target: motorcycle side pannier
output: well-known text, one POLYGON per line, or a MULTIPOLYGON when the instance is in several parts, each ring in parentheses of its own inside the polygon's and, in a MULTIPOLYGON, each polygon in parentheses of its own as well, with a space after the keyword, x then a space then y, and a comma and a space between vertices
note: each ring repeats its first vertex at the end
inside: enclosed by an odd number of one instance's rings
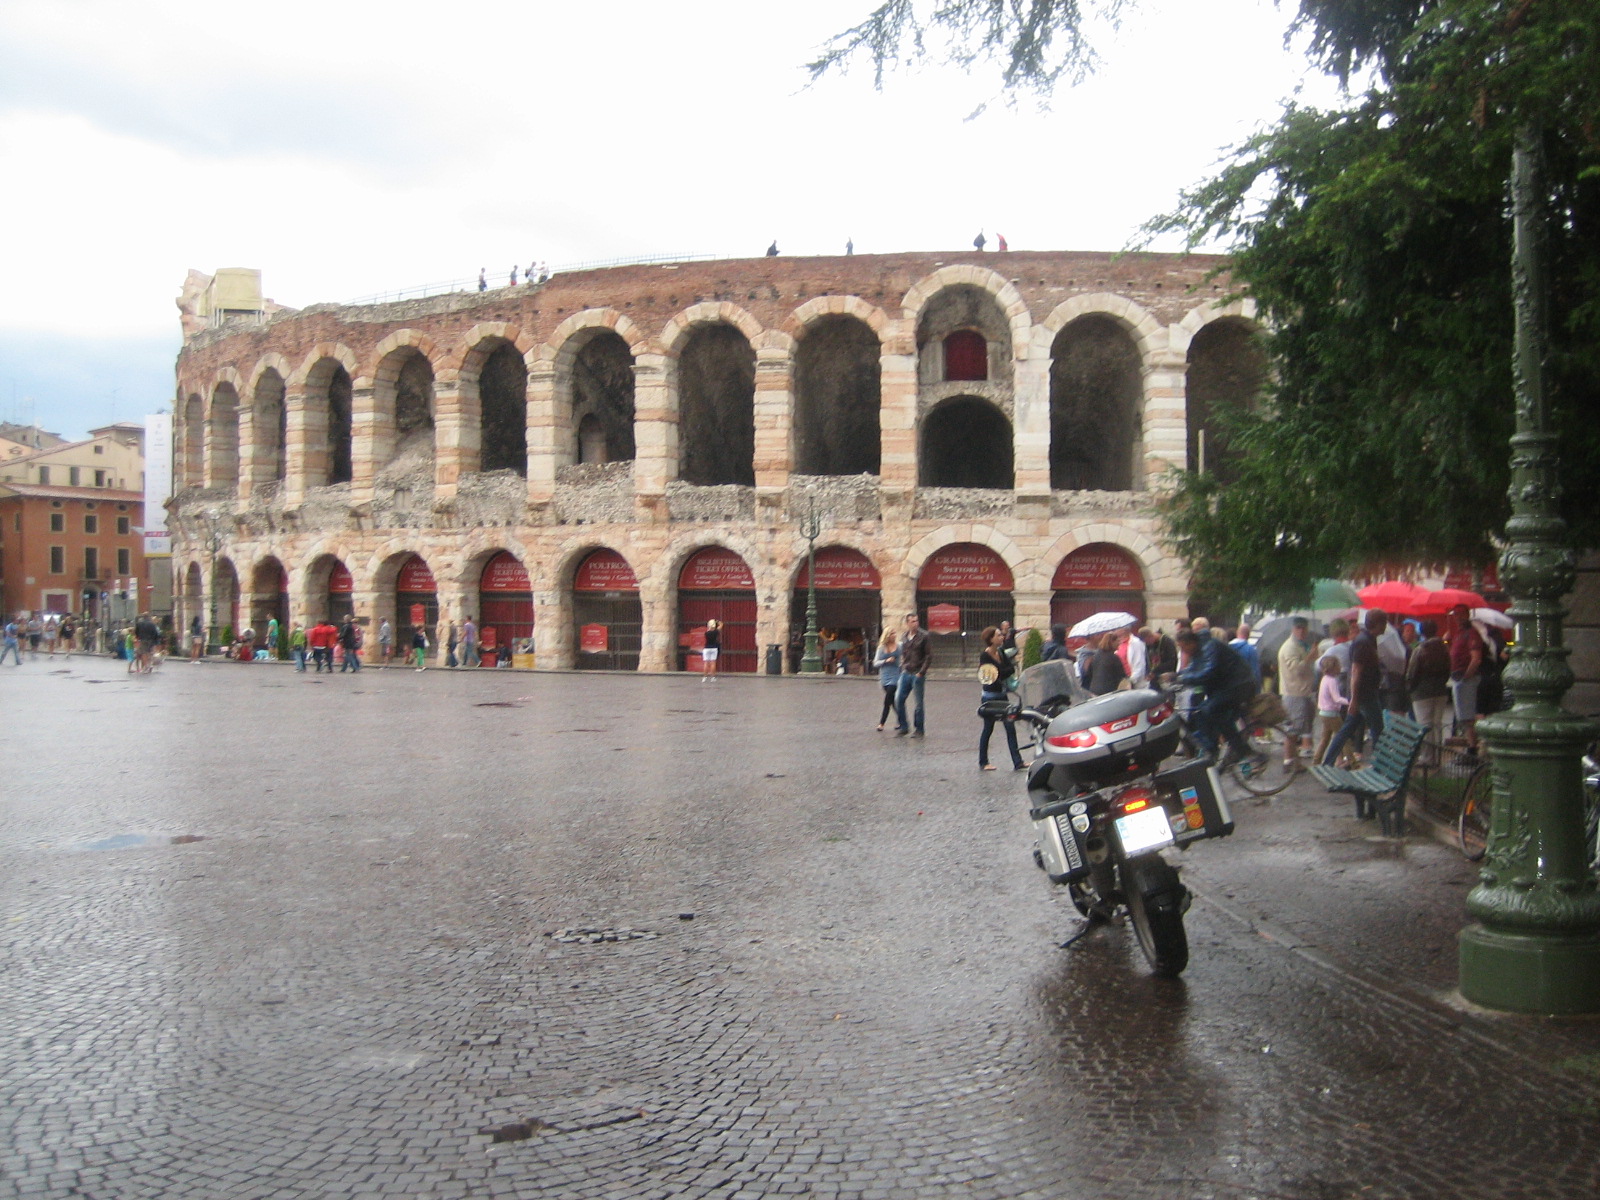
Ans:
POLYGON ((1044 870, 1052 883, 1062 884, 1088 875, 1091 869, 1086 845, 1091 825, 1087 803, 1082 799, 1064 798, 1030 811, 1044 870))
POLYGON ((1152 781, 1157 797, 1168 815, 1176 844, 1181 845, 1197 840, 1227 836, 1234 831, 1234 823, 1215 767, 1208 759, 1186 763, 1156 774, 1152 781))

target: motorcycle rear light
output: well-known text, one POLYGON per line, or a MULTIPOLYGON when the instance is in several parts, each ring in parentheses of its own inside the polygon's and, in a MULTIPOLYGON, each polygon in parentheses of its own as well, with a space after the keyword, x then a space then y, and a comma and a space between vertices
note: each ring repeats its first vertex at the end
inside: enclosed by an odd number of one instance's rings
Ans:
POLYGON ((1096 741, 1096 735, 1093 730, 1083 730, 1059 735, 1050 736, 1045 739, 1047 744, 1056 748, 1069 749, 1075 749, 1093 746, 1096 741))
POLYGON ((1169 702, 1165 702, 1148 711, 1148 715, 1151 725, 1157 725, 1169 719, 1174 711, 1174 706, 1169 702))
POLYGON ((1130 787, 1118 797, 1119 806, 1124 815, 1140 811, 1148 807, 1153 798, 1150 792, 1141 787, 1130 787))
POLYGON ((1147 807, 1149 803, 1147 799, 1140 798, 1124 802, 1122 808, 1124 813, 1131 813, 1139 811, 1147 807))

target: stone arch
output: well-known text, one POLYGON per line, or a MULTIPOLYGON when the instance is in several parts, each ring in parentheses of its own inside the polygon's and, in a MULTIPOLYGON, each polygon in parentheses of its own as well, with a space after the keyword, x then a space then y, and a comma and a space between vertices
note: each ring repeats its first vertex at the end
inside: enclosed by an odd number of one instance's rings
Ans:
POLYGON ((994 527, 982 524, 954 524, 940 527, 923 536, 910 547, 897 567, 898 572, 913 589, 929 557, 946 546, 969 543, 987 547, 1000 556, 1011 572, 1017 590, 1022 588, 1023 568, 1028 560, 1014 540, 994 527))
POLYGON ((1225 483, 1233 478, 1233 464, 1221 415, 1230 410, 1249 410, 1258 406, 1269 378, 1268 361, 1260 340, 1261 328, 1254 318, 1254 305, 1246 300, 1227 305, 1207 305, 1191 311, 1180 325, 1185 356, 1186 463, 1191 470, 1211 472, 1225 483))
MULTIPOLYGON (((436 579, 441 586, 449 585, 464 592, 475 590, 484 565, 497 554, 504 552, 517 559, 528 573, 531 585, 538 588, 542 575, 542 561, 521 542, 506 535, 510 532, 503 528, 474 530, 452 548, 453 552, 448 559, 441 554, 436 561, 447 565, 434 571, 436 579)), ((430 557, 429 562, 432 567, 436 560, 430 557)))
POLYGON ((1090 311, 1074 318, 1057 332, 1050 346, 1049 402, 1050 410, 1050 487, 1057 490, 1131 491, 1143 485, 1143 436, 1146 363, 1129 323, 1104 313, 1090 311))
POLYGON ((802 306, 791 320, 794 341, 791 431, 794 471, 799 474, 820 475, 878 474, 881 469, 882 358, 888 321, 882 312, 858 301, 853 305, 842 303, 854 297, 831 297, 802 306), (798 319, 803 311, 810 310, 803 321, 798 319))
POLYGON ((1070 323, 1082 317, 1092 315, 1104 317, 1123 327, 1136 344, 1145 370, 1150 370, 1159 356, 1168 346, 1167 329, 1143 307, 1129 298, 1112 293, 1088 293, 1072 297, 1057 305, 1038 325, 1035 336, 1034 351, 1040 357, 1047 357, 1059 333, 1070 323))
POLYGON ((242 461, 252 489, 281 481, 286 477, 288 442, 288 406, 287 381, 294 371, 282 354, 268 353, 259 359, 251 372, 249 438, 248 444, 242 448, 242 461))
POLYGON ((1144 576, 1146 591, 1165 590, 1184 590, 1186 579, 1177 560, 1168 555, 1152 537, 1137 527, 1121 522, 1103 520, 1082 526, 1062 535, 1045 547, 1039 555, 1031 560, 1028 571, 1017 575, 1018 588, 1047 592, 1060 562, 1074 551, 1089 545, 1107 543, 1125 551, 1137 561, 1144 576))
POLYGON ((184 401, 180 416, 180 425, 182 453, 180 479, 182 486, 193 487, 202 486, 204 481, 204 454, 205 402, 200 392, 190 392, 184 401))
POLYGON ((684 344, 695 328, 704 325, 726 324, 738 329, 753 348, 760 340, 764 329, 752 315, 732 302, 704 302, 693 305, 670 318, 657 339, 664 354, 675 357, 680 354, 684 344))
POLYGON ((806 334, 807 327, 822 317, 840 315, 853 317, 863 322, 884 342, 892 332, 892 319, 881 309, 854 295, 817 296, 794 309, 781 328, 798 343, 806 334))
MULTIPOLYGON (((356 414, 357 420, 367 431, 367 444, 361 457, 375 475, 389 470, 432 480, 436 453, 437 393, 440 355, 433 339, 418 330, 405 329, 394 332, 380 342, 369 360, 370 411, 356 414)), ((363 380, 356 380, 356 390, 361 390, 363 380)))
POLYGON ((982 396, 964 393, 943 399, 923 416, 919 424, 919 487, 955 487, 1012 490, 1015 478, 1013 429, 1009 418, 991 399, 982 396))
POLYGON ((635 434, 636 357, 646 349, 647 339, 629 319, 612 309, 590 309, 575 315, 560 325, 540 353, 553 373, 553 437, 557 467, 579 462, 628 461, 635 458, 637 449, 635 434), (586 424, 591 432, 587 443, 584 436, 586 424))
POLYGON ((473 463, 469 452, 465 470, 510 470, 525 477, 527 472, 528 380, 527 357, 533 345, 518 327, 505 323, 479 323, 466 333, 462 350, 448 358, 446 371, 454 369, 458 387, 464 447, 477 446, 477 462, 473 463))
POLYGON ((239 426, 242 382, 237 371, 229 366, 218 372, 212 384, 207 408, 205 442, 205 487, 232 490, 238 486, 240 453, 239 426))
POLYGON ((325 342, 315 345, 289 381, 289 413, 291 456, 298 450, 300 475, 304 486, 325 486, 352 482, 353 473, 354 380, 360 371, 355 353, 341 343, 325 342))
POLYGON ((1018 363, 1029 347, 1026 310, 1013 317, 992 290, 975 281, 952 279, 931 293, 919 307, 914 321, 910 323, 915 345, 919 399, 924 409, 965 390, 995 401, 1010 416, 1018 363), (957 369, 958 359, 975 358, 976 362, 957 369), (973 343, 969 349, 958 356, 957 346, 966 347, 966 338, 973 343))
POLYGON ((912 330, 917 328, 929 303, 941 292, 949 288, 967 286, 990 294, 1008 322, 1011 335, 1010 357, 1018 359, 1026 357, 1031 329, 1031 315, 1027 304, 1018 290, 1008 279, 991 269, 971 264, 956 264, 940 268, 914 283, 905 295, 902 305, 902 318, 912 330))
POLYGON ((668 409, 676 413, 678 432, 678 478, 699 486, 754 485, 755 409, 757 354, 755 342, 763 332, 755 322, 731 304, 698 304, 682 315, 694 318, 666 340, 672 349, 667 361, 668 409))

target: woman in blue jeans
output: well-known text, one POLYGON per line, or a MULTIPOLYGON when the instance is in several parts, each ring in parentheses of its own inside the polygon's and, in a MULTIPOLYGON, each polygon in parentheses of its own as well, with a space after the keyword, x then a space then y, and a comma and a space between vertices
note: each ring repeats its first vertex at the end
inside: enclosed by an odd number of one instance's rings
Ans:
POLYGON ((1004 727, 1014 770, 1023 770, 1025 766, 1019 751, 1014 722, 1004 717, 997 717, 988 710, 988 701, 1004 701, 1007 697, 1007 682, 1015 672, 1014 664, 1004 647, 1001 631, 996 627, 987 627, 981 635, 984 648, 980 654, 979 673, 983 706, 979 710, 984 725, 978 746, 980 769, 988 771, 996 769, 988 760, 989 743, 997 720, 1004 727))
POLYGON ((893 709, 900 676, 900 652, 896 633, 892 628, 884 631, 875 654, 873 664, 878 673, 880 685, 883 695, 883 704, 876 730, 882 731, 893 709))

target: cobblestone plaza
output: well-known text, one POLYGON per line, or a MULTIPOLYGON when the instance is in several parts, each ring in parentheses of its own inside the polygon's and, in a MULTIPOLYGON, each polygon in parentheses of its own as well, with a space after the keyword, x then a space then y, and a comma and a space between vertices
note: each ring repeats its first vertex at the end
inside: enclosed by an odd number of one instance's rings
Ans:
POLYGON ((10 728, 0 815, 0 884, 6 930, 0 972, 0 1198, 533 1197, 1147 1198, 1582 1197, 1600 1195, 1600 1023, 1491 1017, 1454 1000, 1455 935, 1474 868, 1426 838, 1390 843, 1305 782, 1266 806, 1239 809, 1239 833, 1180 857, 1197 899, 1188 919, 1194 961, 1181 982, 1153 980, 1121 925, 1059 950, 1079 922, 1034 869, 1020 779, 976 772, 973 687, 934 682, 925 742, 876 734, 877 690, 863 681, 501 672, 384 671, 316 678, 283 667, 172 663, 149 678, 82 657, 4 668, 0 698, 10 728), (561 930, 626 931, 613 940, 557 940, 561 930))

